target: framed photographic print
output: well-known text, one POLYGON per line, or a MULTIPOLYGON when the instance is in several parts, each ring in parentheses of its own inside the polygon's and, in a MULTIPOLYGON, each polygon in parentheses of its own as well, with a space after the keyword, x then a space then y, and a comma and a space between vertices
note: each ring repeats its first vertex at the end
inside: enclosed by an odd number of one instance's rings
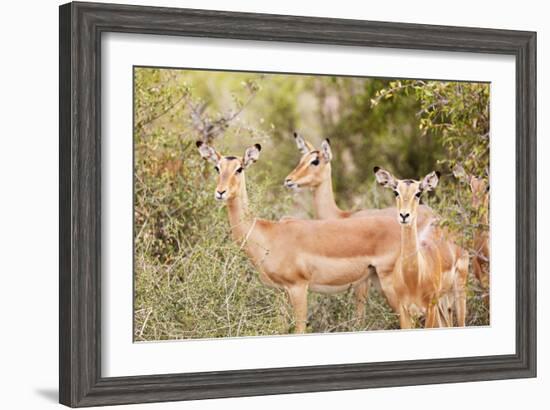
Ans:
POLYGON ((536 34, 532 32, 71 2, 60 7, 60 402, 73 407, 532 377, 536 376, 536 34))

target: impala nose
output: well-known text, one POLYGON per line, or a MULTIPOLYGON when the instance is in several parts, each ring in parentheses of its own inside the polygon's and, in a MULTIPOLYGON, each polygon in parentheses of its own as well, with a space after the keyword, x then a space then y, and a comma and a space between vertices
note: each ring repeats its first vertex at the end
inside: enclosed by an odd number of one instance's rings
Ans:
POLYGON ((293 187, 295 185, 290 178, 286 178, 284 182, 284 185, 289 188, 293 187))
POLYGON ((222 191, 216 191, 215 196, 215 197, 217 200, 221 200, 225 198, 224 197, 226 192, 226 190, 222 191))
POLYGON ((404 213, 400 213, 399 215, 401 219, 400 223, 407 223, 408 219, 410 215, 409 213, 403 214, 404 213))

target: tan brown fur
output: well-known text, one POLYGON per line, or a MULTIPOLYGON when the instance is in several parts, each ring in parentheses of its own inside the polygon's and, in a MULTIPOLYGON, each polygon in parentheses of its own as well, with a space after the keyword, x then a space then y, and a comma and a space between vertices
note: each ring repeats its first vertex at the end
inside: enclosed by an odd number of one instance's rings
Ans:
MULTIPOLYGON (((454 176, 459 179, 468 184, 472 193, 472 207, 481 214, 481 223, 487 226, 489 223, 489 186, 488 181, 484 178, 468 174, 459 163, 453 169, 454 176)), ((473 244, 474 253, 472 256, 472 266, 474 275, 484 289, 489 291, 490 251, 490 236, 488 231, 480 228, 474 233, 473 244)), ((486 298, 488 302, 488 294, 486 298)))
MULTIPOLYGON (((333 157, 329 140, 324 140, 318 150, 313 145, 300 135, 295 133, 294 137, 297 146, 302 155, 294 170, 285 178, 285 185, 290 188, 309 188, 313 190, 314 208, 317 219, 338 219, 372 217, 395 217, 396 211, 394 207, 382 209, 366 209, 351 211, 342 210, 336 204, 333 191, 332 181, 331 161, 333 157)), ((370 281, 368 280, 363 283, 357 284, 354 288, 356 304, 356 315, 360 321, 364 319, 365 313, 365 304, 368 296, 370 281)), ((378 274, 378 282, 390 305, 395 306, 391 277, 387 272, 381 272, 373 271, 372 275, 378 274)), ((428 206, 420 205, 419 210, 418 222, 420 227, 425 227, 434 219, 434 213, 428 206)))
MULTIPOLYGON (((483 229, 478 229, 474 235, 474 245, 473 268, 474 274, 484 289, 489 289, 489 281, 490 241, 489 232, 483 229)), ((481 212, 482 212, 481 223, 488 226, 489 198, 488 185, 486 180, 473 176, 469 177, 469 183, 472 194, 472 207, 481 212)))
POLYGON ((453 304, 459 326, 465 326, 466 304, 466 285, 468 269, 468 254, 453 242, 451 236, 444 230, 432 224, 419 231, 417 221, 420 197, 424 192, 434 189, 439 177, 434 173, 429 174, 421 181, 395 179, 389 172, 375 167, 376 180, 382 185, 393 190, 396 195, 397 218, 401 226, 400 245, 400 252, 393 271, 393 283, 398 303, 398 310, 401 328, 412 328, 414 316, 425 315, 425 327, 438 327, 444 324, 452 325, 452 312, 448 311, 453 304))
POLYGON ((241 245, 259 272, 260 278, 266 285, 285 289, 293 306, 296 322, 296 332, 305 332, 307 315, 307 290, 325 293, 339 292, 366 281, 370 274, 369 266, 374 266, 384 279, 387 287, 399 250, 399 228, 394 216, 381 216, 339 220, 305 220, 289 219, 274 221, 256 218, 248 213, 248 201, 244 170, 259 157, 259 147, 251 147, 247 149, 243 158, 231 159, 222 156, 213 149, 199 142, 198 147, 203 158, 212 161, 219 170, 218 181, 215 194, 217 199, 226 201, 233 240, 241 245))

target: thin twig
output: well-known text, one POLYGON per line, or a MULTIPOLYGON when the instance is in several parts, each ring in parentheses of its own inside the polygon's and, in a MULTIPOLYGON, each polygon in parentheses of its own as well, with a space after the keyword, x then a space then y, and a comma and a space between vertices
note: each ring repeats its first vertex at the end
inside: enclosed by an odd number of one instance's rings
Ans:
POLYGON ((168 107, 162 112, 157 115, 152 117, 137 124, 137 128, 141 128, 150 123, 157 120, 158 119, 165 115, 169 112, 176 106, 186 97, 188 93, 184 91, 183 95, 172 104, 168 107))
POLYGON ((149 309, 143 324, 139 333, 139 337, 142 337, 145 327, 151 314, 153 310, 154 309, 150 308, 149 309))

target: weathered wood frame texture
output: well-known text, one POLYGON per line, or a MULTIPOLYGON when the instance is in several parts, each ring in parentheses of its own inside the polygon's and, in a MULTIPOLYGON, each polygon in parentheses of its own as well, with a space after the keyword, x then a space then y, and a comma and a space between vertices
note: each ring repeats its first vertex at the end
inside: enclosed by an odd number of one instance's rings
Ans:
POLYGON ((87 3, 69 3, 60 7, 60 268, 60 402, 72 407, 289 393, 533 377, 536 373, 536 33, 531 32, 274 15, 87 3), (320 366, 107 378, 101 376, 100 272, 101 262, 101 35, 106 32, 114 32, 361 46, 514 55, 516 60, 516 233, 516 353, 511 355, 320 366))

